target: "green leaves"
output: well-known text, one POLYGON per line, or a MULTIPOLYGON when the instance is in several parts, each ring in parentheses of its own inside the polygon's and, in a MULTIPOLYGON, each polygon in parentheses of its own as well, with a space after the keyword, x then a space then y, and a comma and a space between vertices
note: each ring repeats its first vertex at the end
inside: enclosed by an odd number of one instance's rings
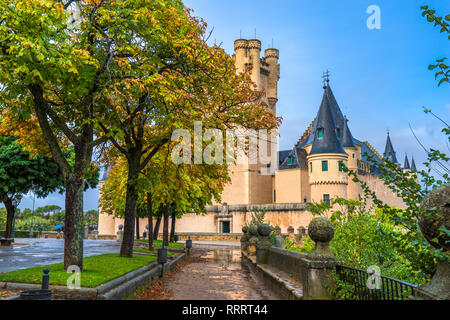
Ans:
MULTIPOLYGON (((422 6, 421 8, 422 12, 422 16, 426 16, 428 22, 434 22, 434 26, 440 27, 440 33, 450 33, 450 26, 445 20, 450 21, 450 15, 446 15, 444 20, 443 17, 438 17, 434 15, 436 11, 428 8, 428 6, 422 6)), ((436 59, 437 63, 433 65, 429 65, 428 68, 429 70, 433 70, 437 68, 440 70, 435 73, 435 79, 439 78, 438 86, 446 82, 449 83, 450 73, 449 67, 444 62, 447 58, 436 59)), ((450 41, 450 36, 449 34, 448 38, 450 41)))

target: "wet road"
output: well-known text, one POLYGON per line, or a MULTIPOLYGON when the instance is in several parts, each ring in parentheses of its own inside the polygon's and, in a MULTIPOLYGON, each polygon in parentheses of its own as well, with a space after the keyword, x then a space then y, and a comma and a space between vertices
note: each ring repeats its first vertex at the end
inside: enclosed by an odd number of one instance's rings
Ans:
POLYGON ((202 245, 194 243, 192 254, 192 262, 188 263, 167 280, 167 286, 172 296, 171 298, 177 300, 245 300, 278 299, 251 275, 247 268, 241 265, 241 255, 240 248, 235 247, 202 245))
MULTIPOLYGON (((0 273, 2 273, 14 270, 55 263, 63 262, 64 252, 64 240, 60 239, 17 239, 14 241, 18 242, 27 243, 26 245, 16 245, 8 249, 0 249, 0 273)), ((120 249, 120 242, 108 240, 84 240, 84 256, 89 256, 107 253, 119 253, 120 249)))

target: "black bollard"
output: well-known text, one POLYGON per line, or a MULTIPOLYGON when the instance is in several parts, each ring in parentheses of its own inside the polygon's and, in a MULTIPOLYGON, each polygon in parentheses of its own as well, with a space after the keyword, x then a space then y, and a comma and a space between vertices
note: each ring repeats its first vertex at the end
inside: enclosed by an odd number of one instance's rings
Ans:
POLYGON ((167 250, 164 246, 164 242, 163 240, 162 247, 157 249, 158 257, 158 263, 161 264, 161 278, 163 278, 164 274, 164 267, 167 261, 167 250))
POLYGON ((51 300, 52 296, 52 291, 48 289, 49 287, 49 271, 51 271, 47 268, 44 268, 43 271, 44 273, 42 277, 42 282, 41 289, 39 290, 34 290, 24 291, 20 293, 20 300, 51 300))
POLYGON ((47 268, 44 268, 43 270, 42 283, 41 289, 44 290, 48 290, 49 288, 49 271, 51 271, 47 268))
POLYGON ((192 246, 192 240, 190 239, 190 235, 187 241, 186 239, 186 247, 189 255, 190 251, 190 250, 192 246))

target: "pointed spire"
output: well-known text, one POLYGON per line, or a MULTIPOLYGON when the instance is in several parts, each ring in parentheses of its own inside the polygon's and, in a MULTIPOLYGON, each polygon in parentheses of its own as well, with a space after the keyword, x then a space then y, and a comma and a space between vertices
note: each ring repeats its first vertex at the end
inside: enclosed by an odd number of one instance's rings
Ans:
POLYGON ((314 154, 327 153, 333 153, 346 154, 346 153, 341 142, 337 137, 336 132, 336 122, 334 118, 333 113, 331 109, 331 104, 328 97, 327 92, 325 88, 322 101, 317 115, 316 120, 317 125, 313 133, 314 137, 311 150, 310 155, 314 154))
POLYGON ((355 148, 356 150, 356 147, 353 141, 353 138, 349 128, 348 127, 348 120, 345 115, 344 117, 343 126, 341 141, 343 145, 344 148, 355 148))
POLYGON ((394 149, 389 135, 389 131, 388 130, 387 137, 387 138, 385 150, 383 156, 386 159, 392 162, 397 163, 398 163, 394 149))
POLYGON ((404 165, 403 169, 411 169, 410 166, 408 158, 406 152, 405 154, 405 158, 404 165))
POLYGON ((414 157, 412 157, 411 166, 411 171, 417 171, 416 166, 414 159, 414 157))
POLYGON ((326 93, 328 98, 330 102, 331 110, 333 114, 336 124, 339 128, 343 128, 343 123, 344 117, 340 108, 337 102, 329 83, 327 83, 326 89, 326 93))

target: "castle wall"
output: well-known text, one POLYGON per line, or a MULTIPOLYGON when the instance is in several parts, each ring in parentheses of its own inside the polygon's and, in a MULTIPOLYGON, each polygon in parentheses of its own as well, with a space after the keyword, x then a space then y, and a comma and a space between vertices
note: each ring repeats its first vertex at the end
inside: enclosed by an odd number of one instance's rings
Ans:
POLYGON ((276 199, 276 203, 299 203, 303 202, 301 191, 301 169, 289 169, 287 170, 280 170, 275 173, 275 183, 276 199))
MULTIPOLYGON (((252 212, 256 209, 266 209, 265 222, 274 226, 278 225, 285 234, 289 226, 293 226, 296 229, 301 226, 307 228, 312 217, 311 212, 305 211, 304 204, 295 203, 283 204, 253 205, 209 206, 207 209, 207 214, 196 214, 192 213, 184 214, 181 218, 176 220, 176 232, 181 233, 187 232, 198 233, 221 233, 220 226, 221 221, 230 221, 230 233, 242 233, 242 227, 251 221, 252 217, 252 212)), ((124 224, 124 220, 107 215, 102 215, 102 222, 105 227, 98 230, 100 235, 116 235, 119 229, 119 225, 124 224)), ((139 219, 140 235, 146 230, 145 228, 148 223, 148 219, 139 219)), ((163 222, 161 222, 160 233, 162 232, 163 222)), ((153 219, 154 226, 157 219, 153 219)), ((169 219, 169 228, 171 224, 171 219, 169 219)))
POLYGON ((378 199, 391 206, 394 206, 400 208, 406 208, 406 205, 403 200, 391 191, 378 176, 370 174, 368 175, 359 175, 360 180, 366 183, 371 190, 375 192, 378 199))

